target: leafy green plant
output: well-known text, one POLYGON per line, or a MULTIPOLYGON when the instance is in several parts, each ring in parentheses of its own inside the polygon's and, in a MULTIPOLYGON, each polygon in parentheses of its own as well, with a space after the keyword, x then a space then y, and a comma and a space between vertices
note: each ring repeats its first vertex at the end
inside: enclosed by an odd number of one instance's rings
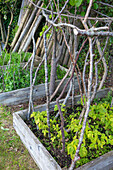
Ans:
MULTIPOLYGON (((106 148, 106 146, 113 145, 113 108, 112 106, 111 108, 109 103, 99 103, 99 104, 91 106, 90 109, 88 122, 87 122, 82 146, 79 153, 81 158, 83 157, 87 157, 89 156, 88 153, 93 151, 96 153, 98 149, 101 154, 101 148, 106 148)), ((78 138, 77 140, 75 135, 73 138, 73 141, 67 145, 67 150, 73 160, 78 142, 78 138)), ((81 129, 81 125, 79 125, 79 120, 77 119, 72 119, 69 127, 74 135, 76 131, 77 132, 80 132, 81 129)), ((78 165, 81 163, 82 159, 78 161, 78 165)), ((98 154, 94 155, 97 156, 98 154)))
POLYGON ((1 88, 3 91, 3 87, 2 83, 3 85, 3 81, 4 79, 5 91, 10 91, 16 89, 27 87, 29 86, 30 76, 29 77, 29 73, 28 69, 26 72, 26 70, 22 70, 22 68, 20 64, 16 64, 14 65, 14 64, 9 67, 7 66, 5 70, 3 70, 3 75, 4 77, 2 81, 1 79, 1 88))
POLYGON ((48 26, 46 24, 42 29, 41 33, 40 31, 40 36, 42 36, 44 32, 48 29, 48 26))
MULTIPOLYGON (((47 117, 47 112, 45 111, 39 112, 40 111, 36 112, 33 112, 30 117, 35 119, 34 120, 36 124, 37 125, 38 125, 39 130, 41 130, 45 137, 46 135, 47 137, 48 132, 47 117)), ((56 119, 50 119, 51 136, 51 141, 53 142, 58 139, 59 139, 59 144, 61 144, 61 132, 60 127, 56 119)), ((61 109, 63 113, 64 111, 65 113, 65 105, 62 105, 61 109)), ((58 111, 57 105, 55 105, 54 111, 58 111)), ((54 146, 58 145, 58 142, 56 145, 54 142, 54 146)), ((65 135, 67 134, 65 130, 65 135)))
POLYGON ((71 6, 75 6, 78 7, 82 4, 83 0, 70 0, 69 2, 71 6))
MULTIPOLYGON (((93 159, 111 150, 113 145, 113 107, 110 107, 110 103, 107 102, 110 101, 110 95, 108 92, 108 95, 106 99, 106 103, 103 99, 104 102, 100 101, 99 100, 97 105, 97 103, 90 106, 90 110, 88 120, 86 124, 85 134, 84 135, 83 142, 80 149, 79 155, 81 159, 79 161, 78 160, 76 165, 77 167, 83 164, 88 162, 93 159)), ((79 124, 79 120, 78 118, 80 114, 81 108, 81 106, 77 107, 75 113, 73 110, 71 114, 68 114, 68 109, 64 108, 66 107, 64 106, 61 107, 64 116, 65 122, 65 128, 64 128, 66 144, 66 152, 70 155, 71 159, 73 159, 76 151, 79 140, 80 132, 83 124, 79 124), (75 134, 77 133, 78 135, 75 134)), ((54 119, 55 114, 51 114, 50 121, 51 141, 54 147, 62 148, 61 147, 61 137, 60 122, 58 118, 58 120, 54 119)), ((33 112, 31 115, 37 125, 44 135, 46 138, 48 133, 47 119, 47 115, 46 111, 42 111, 44 112, 33 112)), ((54 109, 55 113, 59 110, 58 109, 56 105, 54 109)))
MULTIPOLYGON (((31 86, 30 85, 30 70, 29 68, 25 69, 22 69, 21 62, 24 61, 28 61, 28 60, 31 55, 30 53, 22 53, 20 54, 16 53, 12 53, 10 54, 6 52, 2 52, 2 56, 0 58, 0 64, 3 65, 3 63, 7 65, 10 59, 10 65, 6 66, 6 69, 2 69, 2 71, 0 71, 0 92, 5 91, 11 91, 11 90, 23 88, 31 86)), ((36 85, 40 84, 45 82, 45 74, 44 65, 42 65, 38 73, 35 84, 36 85)), ((58 65, 57 70, 57 77, 58 79, 62 79, 64 77, 65 73, 65 71, 62 71, 58 65)), ((49 76, 48 77, 50 82, 50 77, 51 67, 49 64, 48 67, 49 76)), ((37 68, 34 68, 33 73, 33 77, 34 77, 36 69, 37 68)))
POLYGON ((2 55, 0 57, 0 63, 1 67, 3 64, 6 65, 8 64, 9 60, 11 60, 11 64, 16 64, 22 62, 27 62, 31 55, 31 53, 27 53, 21 52, 20 54, 16 53, 7 53, 6 51, 2 51, 2 55))

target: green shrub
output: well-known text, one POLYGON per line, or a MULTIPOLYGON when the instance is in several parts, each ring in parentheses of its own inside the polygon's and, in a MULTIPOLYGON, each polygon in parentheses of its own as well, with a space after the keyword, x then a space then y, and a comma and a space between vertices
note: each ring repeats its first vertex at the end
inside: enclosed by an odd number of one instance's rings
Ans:
POLYGON ((16 64, 22 62, 27 62, 30 57, 31 57, 31 53, 27 53, 21 52, 20 54, 16 53, 7 53, 6 51, 2 51, 2 55, 0 57, 0 63, 1 67, 3 64, 6 65, 8 64, 9 60, 11 60, 11 64, 16 64))
MULTIPOLYGON (((8 64, 11 55, 11 61, 9 66, 7 66, 5 70, 0 71, 0 92, 5 91, 9 91, 22 88, 29 87, 30 85, 30 70, 29 68, 25 69, 22 69, 21 62, 24 58, 24 61, 28 61, 28 60, 31 55, 30 53, 20 53, 22 54, 15 53, 9 54, 5 52, 3 52, 1 57, 0 60, 0 64, 3 65, 3 59, 5 56, 4 63, 4 64, 8 64)), ((44 66, 43 64, 38 72, 36 79, 35 85, 37 85, 45 82, 45 73, 44 66)), ((61 71, 60 67, 58 65, 57 70, 57 77, 58 79, 62 79, 64 76, 66 72, 65 71, 61 71)), ((48 78, 50 82, 50 77, 51 67, 52 66, 48 65, 48 73, 49 71, 48 78)), ((34 77, 36 69, 35 67, 33 70, 33 77, 34 77)))

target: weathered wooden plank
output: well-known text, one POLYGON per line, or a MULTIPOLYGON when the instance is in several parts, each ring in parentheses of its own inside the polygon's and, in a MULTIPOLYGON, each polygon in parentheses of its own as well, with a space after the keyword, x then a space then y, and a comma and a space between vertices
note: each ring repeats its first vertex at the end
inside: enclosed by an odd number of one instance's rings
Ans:
MULTIPOLYGON (((0 104, 4 105, 8 105, 8 106, 20 104, 24 103, 29 101, 29 97, 30 87, 26 87, 28 88, 24 88, 8 92, 1 93, 0 96, 0 104)), ((33 100, 39 99, 43 97, 45 97, 45 84, 42 84, 35 86, 33 90, 33 100)), ((58 93, 59 92, 61 92, 68 79, 66 79, 59 89, 58 93)), ((79 89, 78 84, 78 82, 76 78, 75 81, 75 90, 78 90, 79 89)), ((60 82, 60 80, 57 80, 55 86, 57 87, 60 82)), ((69 88, 69 84, 66 90, 67 92, 69 88)))
POLYGON ((112 170, 113 168, 113 151, 111 151, 103 155, 98 158, 97 158, 94 160, 76 169, 77 170, 112 170))
MULTIPOLYGON (((106 88, 106 89, 99 90, 96 95, 96 98, 100 98, 100 99, 106 96, 107 95, 110 90, 111 92, 111 89, 110 88, 106 88)), ((44 111, 46 110, 46 104, 42 104, 44 105, 39 105, 34 108, 34 111, 41 111, 39 112, 44 111)), ((21 111, 15 112, 18 114, 24 119, 26 119, 26 114, 27 116, 28 109, 26 109, 21 111)), ((78 95, 74 97, 74 101, 75 105, 78 105, 78 101, 82 100, 81 99, 81 97, 82 96, 78 95)), ((51 102, 50 105, 50 111, 53 111, 54 109, 55 104, 56 106, 56 100, 55 102, 51 102)), ((66 105, 67 107, 71 105, 72 103, 72 98, 70 97, 67 102, 66 105)), ((63 103, 64 99, 62 99, 58 102, 60 103, 63 103)))
POLYGON ((20 137, 22 141, 28 150, 34 160, 38 166, 41 170, 61 170, 60 166, 57 163, 54 159, 45 148, 41 143, 31 131, 21 118, 18 114, 13 114, 13 125, 17 133, 20 137))

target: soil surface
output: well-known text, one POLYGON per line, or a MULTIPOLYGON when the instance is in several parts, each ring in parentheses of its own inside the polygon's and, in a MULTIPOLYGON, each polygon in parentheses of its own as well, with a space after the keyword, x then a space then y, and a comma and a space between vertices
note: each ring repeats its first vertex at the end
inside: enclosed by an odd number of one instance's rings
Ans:
POLYGON ((36 125, 33 125, 32 121, 26 121, 26 123, 28 126, 32 131, 35 135, 41 142, 44 146, 46 148, 50 147, 49 148, 49 152, 52 156, 58 163, 62 168, 66 166, 67 167, 69 167, 71 163, 71 159, 70 156, 68 156, 66 152, 62 153, 61 154, 61 150, 59 148, 55 148, 51 142, 50 141, 48 137, 44 137, 43 132, 42 134, 41 130, 37 130, 36 125))
MULTIPOLYGON (((12 113, 16 112, 20 110, 28 109, 29 104, 27 101, 26 103, 12 106, 10 107, 6 107, 9 108, 10 108, 10 109, 12 113)), ((44 104, 46 102, 46 98, 44 97, 40 99, 37 99, 37 100, 33 102, 34 106, 34 107, 38 105, 44 104)))

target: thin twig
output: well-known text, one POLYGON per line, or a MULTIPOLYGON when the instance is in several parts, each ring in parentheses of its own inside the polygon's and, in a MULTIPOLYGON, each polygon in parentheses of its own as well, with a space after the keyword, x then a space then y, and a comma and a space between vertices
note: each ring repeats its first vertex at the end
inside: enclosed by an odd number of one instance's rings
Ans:
MULTIPOLYGON (((89 109, 91 101, 91 89, 93 73, 93 59, 92 44, 92 40, 91 38, 87 38, 89 39, 89 43, 90 59, 90 69, 89 73, 88 86, 88 95, 87 106, 85 114, 82 128, 80 136, 78 145, 76 151, 74 158, 72 161, 71 166, 70 165, 69 170, 73 170, 74 167, 76 162, 79 158, 78 156, 81 146, 83 139, 85 129, 88 115, 89 111, 89 109)), ((90 0, 89 7, 88 5, 87 11, 85 16, 85 20, 84 20, 83 24, 86 30, 87 28, 88 30, 87 23, 86 25, 87 18, 91 9, 91 8, 93 1, 94 0, 90 0)))
MULTIPOLYGON (((60 27, 65 26, 70 27, 74 29, 74 34, 77 35, 77 34, 80 35, 95 36, 109 36, 113 37, 113 32, 106 31, 106 32, 101 31, 99 32, 95 32, 95 28, 90 29, 92 30, 86 30, 88 31, 80 29, 77 27, 71 24, 63 23, 59 23, 57 24, 55 23, 51 20, 49 18, 45 13, 43 10, 42 13, 43 15, 49 23, 56 27, 62 28, 60 27)), ((108 31, 108 27, 105 26, 105 27, 100 28, 102 27, 98 28, 98 30, 102 30, 105 29, 106 30, 107 29, 108 31)), ((97 31, 97 28, 96 29, 97 31)))
POLYGON ((67 77, 68 76, 71 69, 71 65, 70 67, 63 78, 60 82, 56 89, 50 98, 50 101, 54 98, 59 89, 67 77))
POLYGON ((30 118, 30 114, 34 111, 33 102, 33 79, 32 81, 33 77, 33 65, 35 57, 36 51, 36 46, 34 36, 34 31, 33 34, 32 38, 33 42, 33 55, 30 68, 30 92, 29 103, 29 107, 27 117, 28 121, 30 118))
POLYGON ((107 6, 113 8, 113 5, 110 5, 110 4, 99 1, 99 3, 97 0, 97 3, 107 6))
POLYGON ((48 31, 45 31, 44 34, 44 41, 45 55, 45 83, 46 97, 47 102, 45 103, 47 103, 46 108, 47 114, 47 118, 48 132, 49 140, 51 138, 50 131, 50 120, 49 107, 50 102, 49 91, 48 78, 48 73, 47 60, 47 52, 46 39, 46 35, 48 31))
MULTIPOLYGON (((104 21, 109 20, 113 20, 113 17, 111 17, 107 18, 109 17, 105 18, 107 17, 102 18, 98 17, 89 17, 86 19, 91 20, 98 20, 102 21, 106 20, 104 21)), ((86 18, 81 16, 76 15, 76 16, 71 14, 69 15, 60 13, 61 16, 68 17, 76 19, 81 19, 79 20, 86 18)), ((51 14, 51 10, 49 10, 45 8, 43 8, 37 5, 30 0, 29 0, 34 6, 45 11, 50 14, 51 14)), ((57 15, 59 13, 56 12, 54 12, 52 13, 57 15)), ((67 5, 67 4, 66 3, 66 5, 67 5)))
MULTIPOLYGON (((72 88, 72 79, 70 82, 70 86, 66 96, 64 100, 63 105, 66 105, 67 101, 70 96, 70 95, 72 88)), ((59 112, 58 112, 55 117, 54 119, 55 119, 59 116, 59 112)))

